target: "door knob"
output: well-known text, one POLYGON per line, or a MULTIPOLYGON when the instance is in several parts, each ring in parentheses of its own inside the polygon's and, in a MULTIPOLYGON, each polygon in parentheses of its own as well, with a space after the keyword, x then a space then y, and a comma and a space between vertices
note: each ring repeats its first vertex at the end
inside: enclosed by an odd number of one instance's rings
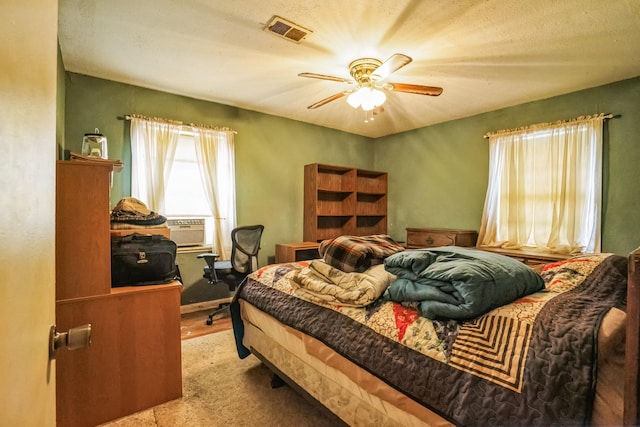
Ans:
POLYGON ((91 324, 87 324, 69 329, 67 332, 58 332, 55 325, 51 326, 50 330, 49 345, 49 359, 55 359, 55 354, 58 349, 62 347, 66 347, 70 350, 75 350, 89 347, 91 343, 91 324))

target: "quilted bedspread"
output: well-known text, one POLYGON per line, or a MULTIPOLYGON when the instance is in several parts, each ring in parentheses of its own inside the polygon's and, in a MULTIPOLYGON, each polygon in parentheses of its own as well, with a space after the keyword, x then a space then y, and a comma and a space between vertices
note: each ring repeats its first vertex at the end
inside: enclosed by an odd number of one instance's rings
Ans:
POLYGON ((271 265, 254 272, 238 291, 232 309, 239 354, 244 358, 249 351, 241 345, 242 326, 238 318, 237 299, 242 298, 285 324, 316 338, 416 401, 458 425, 500 425, 516 426, 581 425, 589 422, 594 391, 597 332, 601 320, 611 307, 622 306, 626 290, 627 259, 607 253, 573 258, 546 266, 541 274, 546 289, 521 298, 469 321, 431 320, 421 316, 414 306, 379 299, 365 307, 353 307, 309 302, 292 295, 296 288, 286 276, 307 266, 307 262, 271 265))

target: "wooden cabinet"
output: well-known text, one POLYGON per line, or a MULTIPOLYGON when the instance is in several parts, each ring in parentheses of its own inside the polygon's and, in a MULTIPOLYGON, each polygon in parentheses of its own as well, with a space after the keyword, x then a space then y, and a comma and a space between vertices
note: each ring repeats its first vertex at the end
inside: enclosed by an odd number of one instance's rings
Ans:
POLYGON ((477 232, 472 230, 440 229, 442 228, 406 228, 407 238, 406 245, 408 249, 423 248, 456 245, 454 246, 472 247, 476 245, 477 236, 477 232))
POLYGON ((57 165, 56 186, 56 299, 61 300, 86 296, 108 294, 111 288, 109 195, 111 166, 107 165, 70 161, 59 161, 57 165))
POLYGON ((387 173, 314 163, 304 167, 304 224, 303 237, 305 241, 316 242, 337 237, 341 235, 356 235, 387 234, 387 173))
POLYGON ((320 258, 318 249, 320 244, 316 242, 300 242, 298 243, 294 243, 276 244, 275 261, 277 263, 295 262, 296 261, 308 260, 320 258))
POLYGON ((76 326, 88 323, 92 324, 92 342, 90 348, 70 351, 63 348, 57 351, 56 364, 57 426, 93 426, 146 409, 182 396, 180 325, 180 282, 164 285, 114 288, 110 294, 62 300, 57 302, 56 324, 59 330, 64 331, 76 326))
POLYGON ((92 325, 91 347, 71 351, 61 348, 56 356, 56 410, 57 426, 94 426, 182 396, 180 323, 180 294, 182 286, 179 282, 163 285, 111 288, 109 197, 111 166, 77 161, 59 161, 57 165, 56 212, 56 329, 62 331, 88 323, 92 325))

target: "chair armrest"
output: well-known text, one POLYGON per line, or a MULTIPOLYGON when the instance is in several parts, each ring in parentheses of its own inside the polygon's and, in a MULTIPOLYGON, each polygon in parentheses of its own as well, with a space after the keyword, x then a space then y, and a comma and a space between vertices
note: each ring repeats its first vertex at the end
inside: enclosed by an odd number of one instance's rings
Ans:
MULTIPOLYGON (((197 255, 197 258, 203 258, 206 263, 208 267, 208 268, 211 272, 210 274, 212 275, 214 280, 217 281, 217 278, 215 272, 215 263, 219 257, 219 255, 214 253, 203 253, 197 255)), ((205 267, 205 273, 206 275, 206 271, 207 267, 205 267)))
POLYGON ((208 258, 213 258, 213 260, 219 258, 219 255, 215 253, 203 253, 198 255, 197 254, 197 258, 204 258, 205 260, 208 258))

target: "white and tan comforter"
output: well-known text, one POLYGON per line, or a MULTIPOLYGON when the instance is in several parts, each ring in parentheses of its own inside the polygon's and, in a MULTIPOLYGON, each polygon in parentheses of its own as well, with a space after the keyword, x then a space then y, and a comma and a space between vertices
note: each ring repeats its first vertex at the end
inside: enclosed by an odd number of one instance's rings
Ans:
POLYGON ((351 272, 345 272, 328 264, 324 260, 312 260, 308 267, 292 271, 286 275, 292 285, 290 293, 309 302, 343 306, 364 307, 370 304, 380 297, 395 278, 395 276, 387 272, 382 264, 370 268, 363 273, 351 272))

